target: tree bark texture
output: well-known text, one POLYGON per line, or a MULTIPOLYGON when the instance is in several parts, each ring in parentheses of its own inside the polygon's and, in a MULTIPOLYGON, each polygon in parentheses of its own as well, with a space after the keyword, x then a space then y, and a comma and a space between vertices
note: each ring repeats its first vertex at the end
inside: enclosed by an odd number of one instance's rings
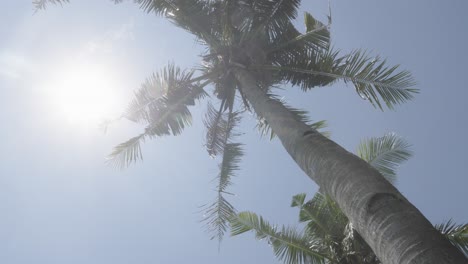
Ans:
POLYGON ((323 191, 336 201, 355 228, 370 246, 378 258, 385 264, 467 264, 468 262, 464 255, 436 230, 430 222, 390 183, 375 169, 366 162, 296 119, 281 103, 268 97, 266 93, 258 87, 254 76, 246 70, 237 70, 236 75, 244 94, 257 114, 266 120, 289 154, 306 174, 321 187, 323 191))

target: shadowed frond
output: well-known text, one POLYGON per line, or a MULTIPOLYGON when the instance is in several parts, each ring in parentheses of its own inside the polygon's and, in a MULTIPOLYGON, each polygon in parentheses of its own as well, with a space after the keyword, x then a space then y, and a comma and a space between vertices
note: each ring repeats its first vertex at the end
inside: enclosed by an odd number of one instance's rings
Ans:
POLYGON ((326 256, 321 251, 321 247, 316 241, 308 239, 292 228, 286 227, 283 226, 280 230, 270 224, 260 216, 258 216, 254 213, 250 212, 242 212, 231 219, 231 235, 234 236, 250 231, 254 231, 258 240, 266 239, 267 241, 272 247, 276 257, 285 263, 289 264, 316 263, 325 263, 326 256))
POLYGON ((371 138, 361 142, 358 147, 357 151, 357 155, 379 171, 387 180, 394 184, 396 180, 396 170, 400 164, 407 160, 411 157, 412 153, 410 150, 410 144, 394 133, 389 133, 381 137, 371 138))
POLYGON ((222 154, 222 159, 219 165, 219 174, 217 178, 218 182, 217 189, 217 199, 206 209, 204 219, 207 225, 208 232, 213 233, 212 239, 216 237, 220 243, 228 225, 228 220, 235 212, 234 207, 224 198, 223 194, 231 194, 225 191, 231 184, 231 179, 239 168, 239 164, 243 153, 240 143, 233 143, 232 141, 238 134, 234 130, 240 121, 240 114, 237 112, 222 113, 223 105, 218 112, 209 104, 208 111, 205 121, 208 129, 207 136, 207 149, 212 157, 221 156, 222 154))
MULTIPOLYGON (((320 131, 327 126, 326 121, 324 120, 313 122, 309 119, 307 111, 302 110, 288 106, 285 102, 273 95, 270 95, 271 100, 274 100, 284 105, 286 109, 288 109, 296 118, 296 119, 309 125, 313 129, 318 131, 325 136, 328 137, 330 136, 330 133, 326 131, 320 131)), ((270 140, 276 137, 273 131, 266 120, 262 117, 258 117, 257 126, 260 132, 261 136, 269 136, 270 140)))
POLYGON ((435 228, 439 231, 446 237, 447 237, 449 241, 461 251, 462 251, 468 259, 468 224, 455 224, 452 220, 448 220, 447 222, 440 224, 435 225, 435 228))

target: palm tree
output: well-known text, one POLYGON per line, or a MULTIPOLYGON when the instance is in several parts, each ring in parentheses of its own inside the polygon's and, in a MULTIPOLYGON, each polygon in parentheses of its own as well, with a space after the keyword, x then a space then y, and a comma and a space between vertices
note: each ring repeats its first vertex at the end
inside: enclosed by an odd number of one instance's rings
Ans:
MULTIPOLYGON (((226 229, 226 221, 234 210, 224 197, 232 175, 237 168, 242 151, 240 144, 232 141, 235 134, 233 129, 244 111, 254 111, 261 122, 260 127, 275 134, 299 167, 335 201, 379 258, 385 263, 465 263, 466 259, 446 240, 414 206, 375 169, 321 134, 308 121, 303 112, 286 105, 273 95, 273 87, 286 83, 301 87, 305 92, 315 87, 326 86, 340 80, 354 85, 357 93, 379 109, 392 108, 411 99, 416 91, 411 75, 406 71, 399 71, 397 66, 388 67, 385 61, 359 50, 343 55, 330 47, 329 27, 331 20, 324 24, 305 13, 306 32, 301 32, 295 28, 292 22, 296 17, 301 0, 134 0, 144 11, 163 16, 195 36, 206 48, 203 57, 203 63, 196 70, 184 71, 173 65, 150 77, 136 94, 133 101, 123 117, 145 125, 144 131, 139 135, 117 146, 111 155, 112 163, 118 166, 127 166, 132 162, 141 158, 140 143, 149 138, 178 134, 192 121, 188 107, 206 95, 205 89, 211 86, 213 93, 220 102, 207 115, 205 123, 208 129, 206 146, 209 154, 220 159, 220 169, 217 199, 213 206, 209 207, 210 224, 221 233, 226 229)), ((69 0, 35 0, 36 8, 44 8, 46 3, 61 3, 69 0)))
MULTIPOLYGON (((277 257, 285 263, 292 264, 312 263, 361 264, 377 264, 381 263, 368 245, 354 229, 352 224, 330 197, 317 192, 311 200, 305 202, 306 194, 300 194, 293 196, 291 206, 299 208, 299 221, 305 225, 304 231, 300 232, 291 227, 275 227, 263 218, 251 212, 242 212, 231 219, 231 235, 238 235, 248 231, 255 231, 257 238, 266 240, 272 247, 277 257)), ((396 167, 411 156, 408 143, 391 133, 378 138, 374 138, 361 142, 358 148, 357 155, 379 171, 388 180, 394 184, 396 179, 396 167)), ((450 220, 446 223, 434 226, 438 231, 449 239, 451 243, 468 257, 468 224, 457 225, 450 220)))

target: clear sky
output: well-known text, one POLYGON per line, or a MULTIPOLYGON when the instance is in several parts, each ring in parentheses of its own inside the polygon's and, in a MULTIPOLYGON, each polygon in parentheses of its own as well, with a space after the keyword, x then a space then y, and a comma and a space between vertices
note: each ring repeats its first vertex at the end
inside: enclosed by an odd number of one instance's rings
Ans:
MULTIPOLYGON (((121 172, 105 165, 104 158, 114 146, 139 132, 141 128, 126 121, 113 125, 106 135, 97 126, 99 118, 116 115, 124 109, 133 91, 144 79, 171 60, 184 67, 196 66, 200 62, 198 45, 191 36, 160 18, 146 14, 131 3, 115 5, 108 1, 77 0, 61 8, 54 6, 33 15, 33 7, 29 1, 4 1, 0 10, 0 161, 0 262, 5 264, 54 263, 122 264, 145 263, 277 263, 267 243, 254 240, 251 234, 225 239, 218 253, 216 241, 210 241, 201 224, 200 206, 213 201, 217 165, 204 151, 203 107, 193 107, 194 125, 178 137, 167 137, 148 142, 143 146, 145 160, 121 172)), ((412 143, 415 156, 399 170, 398 187, 434 224, 451 218, 460 223, 468 221, 467 196, 468 175, 465 170, 468 163, 466 135, 468 136, 466 66, 468 59, 467 2, 462 0, 444 1, 385 1, 361 0, 357 1, 334 1, 332 5, 333 19, 332 36, 335 47, 348 51, 357 48, 366 48, 413 72, 421 92, 414 101, 398 107, 396 111, 382 112, 373 108, 356 94, 353 87, 340 84, 303 93, 297 88, 285 87, 285 101, 308 110, 314 120, 327 119, 334 140, 353 152, 362 138, 382 135, 392 130, 412 143)), ((296 224, 297 212, 289 207, 291 196, 301 192, 314 193, 317 188, 295 165, 277 141, 261 140, 251 117, 246 117, 242 127, 245 152, 242 167, 231 189, 236 195, 230 199, 238 210, 252 210, 279 224, 296 224)), ((327 13, 327 1, 307 0, 301 7, 323 20, 327 13)))

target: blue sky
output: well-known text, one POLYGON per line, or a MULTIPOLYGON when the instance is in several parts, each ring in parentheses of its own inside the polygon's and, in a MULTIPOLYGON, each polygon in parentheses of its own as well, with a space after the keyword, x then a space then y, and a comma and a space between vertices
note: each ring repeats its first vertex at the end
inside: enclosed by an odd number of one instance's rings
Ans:
MULTIPOLYGON (((89 114, 83 120, 76 112, 74 98, 84 95, 72 91, 91 88, 94 102, 111 98, 99 114, 114 115, 124 109, 133 91, 144 79, 171 60, 184 67, 196 66, 201 60, 197 55, 200 48, 191 36, 162 19, 144 13, 131 3, 115 5, 107 1, 82 0, 33 14, 33 6, 28 1, 6 1, 0 10, 0 122, 1 165, 0 172, 0 262, 9 264, 34 263, 194 263, 277 263, 271 250, 264 242, 258 242, 249 234, 224 240, 220 252, 204 231, 199 206, 211 202, 215 196, 213 179, 217 174, 217 165, 203 150, 203 107, 193 109, 194 125, 178 137, 167 137, 147 142, 143 147, 144 160, 121 172, 105 165, 104 158, 114 146, 139 132, 141 128, 125 121, 114 124, 106 135, 97 126, 97 119, 89 114)), ((468 39, 467 32, 466 1, 367 1, 333 1, 332 37, 335 47, 348 51, 358 48, 365 48, 412 72, 421 91, 414 101, 387 112, 374 109, 356 94, 353 87, 342 84, 315 90, 305 94, 298 89, 289 87, 282 93, 290 104, 307 109, 314 120, 328 119, 333 140, 353 151, 361 139, 394 131, 413 144, 414 157, 399 169, 398 187, 434 224, 450 218, 460 223, 468 221, 465 166, 468 162, 466 137, 468 133, 466 69, 468 39)), ((296 224, 297 212, 289 208, 291 195, 302 192, 313 194, 317 188, 295 165, 276 140, 260 139, 252 117, 246 117, 242 128, 246 154, 231 190, 237 195, 230 199, 238 210, 252 210, 279 224, 296 224)), ((306 10, 323 20, 327 13, 327 1, 303 1, 301 12, 306 10)))

